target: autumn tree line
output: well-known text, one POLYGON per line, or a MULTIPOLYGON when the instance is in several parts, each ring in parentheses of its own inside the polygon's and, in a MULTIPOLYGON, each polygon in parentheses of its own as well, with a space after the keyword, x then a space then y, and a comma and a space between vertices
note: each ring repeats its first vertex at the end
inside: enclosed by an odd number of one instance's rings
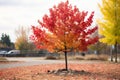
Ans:
POLYGON ((22 50, 35 50, 35 46, 29 39, 29 35, 30 29, 29 29, 25 27, 19 27, 19 28, 15 30, 16 40, 13 44, 13 42, 11 42, 10 36, 4 33, 2 35, 0 39, 0 47, 1 51, 2 49, 7 50, 8 50, 8 51, 13 49, 22 50))
MULTIPOLYGON (((102 2, 100 5, 98 2, 98 5, 102 15, 101 18, 97 19, 96 23, 97 25, 96 26, 92 26, 94 14, 94 12, 82 11, 78 11, 80 10, 76 7, 78 6, 72 6, 69 2, 68 0, 66 2, 62 2, 57 5, 54 5, 52 9, 51 7, 49 10, 49 14, 45 14, 42 18, 42 20, 38 20, 39 25, 37 26, 32 26, 32 33, 30 36, 29 33, 30 30, 23 27, 19 27, 18 30, 15 30, 16 35, 15 48, 21 50, 44 49, 48 50, 50 52, 64 52, 65 54, 66 64, 67 62, 67 52, 73 51, 75 52, 79 51, 81 52, 89 50, 93 50, 96 51, 97 54, 104 53, 111 54, 111 61, 113 61, 112 55, 116 56, 115 57, 115 62, 117 62, 117 57, 119 49, 120 39, 120 0, 102 0, 102 2), (87 13, 91 14, 87 17, 85 17, 89 14, 87 13), (103 51, 104 49, 104 52, 100 52, 103 51)), ((1 38, 1 42, 2 44, 2 40, 1 38)))

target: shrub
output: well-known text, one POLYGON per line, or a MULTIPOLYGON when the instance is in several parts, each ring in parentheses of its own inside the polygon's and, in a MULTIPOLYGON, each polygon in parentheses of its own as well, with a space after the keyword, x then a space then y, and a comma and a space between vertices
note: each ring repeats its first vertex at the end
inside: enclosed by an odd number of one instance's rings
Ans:
POLYGON ((54 60, 58 59, 54 56, 47 56, 46 59, 54 60))
POLYGON ((93 54, 91 55, 86 55, 85 60, 100 60, 104 61, 108 60, 108 56, 106 55, 97 55, 93 54))
POLYGON ((84 57, 80 56, 76 56, 75 59, 78 60, 85 60, 84 57))
POLYGON ((8 60, 4 57, 0 57, 0 61, 5 61, 8 60))
POLYGON ((107 61, 109 57, 110 56, 106 55, 103 54, 99 56, 99 59, 105 61, 107 61))

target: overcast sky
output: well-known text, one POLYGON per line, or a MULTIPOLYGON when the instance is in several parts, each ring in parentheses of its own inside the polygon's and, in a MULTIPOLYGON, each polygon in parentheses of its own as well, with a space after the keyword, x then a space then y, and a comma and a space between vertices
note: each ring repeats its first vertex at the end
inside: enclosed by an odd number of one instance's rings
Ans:
MULTIPOLYGON (((65 0, 0 0, 0 37, 2 33, 5 33, 10 36, 11 41, 14 42, 15 42, 16 38, 15 31, 16 28, 17 30, 19 26, 23 26, 31 28, 31 25, 38 25, 37 21, 39 20, 37 19, 42 19, 42 16, 47 13, 49 12, 49 8, 52 8, 54 4, 55 5, 56 5, 62 1, 67 1, 65 0)), ((80 11, 88 11, 90 12, 95 11, 95 14, 94 19, 98 18, 99 16, 100 18, 100 14, 98 8, 97 3, 100 3, 101 0, 69 0, 70 4, 75 5, 79 8, 80 11)))

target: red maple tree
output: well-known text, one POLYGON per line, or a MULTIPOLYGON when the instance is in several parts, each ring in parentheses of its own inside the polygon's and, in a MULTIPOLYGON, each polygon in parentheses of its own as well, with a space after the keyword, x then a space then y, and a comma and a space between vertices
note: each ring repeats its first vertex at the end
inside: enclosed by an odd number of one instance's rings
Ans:
POLYGON ((97 26, 93 27, 90 27, 93 21, 94 12, 93 12, 88 16, 90 17, 86 17, 88 14, 88 12, 83 11, 79 11, 79 9, 75 6, 73 7, 67 0, 66 2, 62 2, 52 8, 49 9, 49 15, 45 14, 43 17, 42 21, 38 20, 38 21, 40 25, 36 26, 32 26, 33 35, 31 35, 31 38, 39 49, 47 49, 47 50, 52 52, 56 50, 59 51, 64 51, 65 54, 66 70, 68 70, 67 63, 67 51, 70 51, 72 48, 74 51, 78 50, 83 51, 87 50, 87 47, 92 44, 93 44, 98 41, 98 36, 94 37, 91 37, 91 34, 95 32, 97 30, 97 26))

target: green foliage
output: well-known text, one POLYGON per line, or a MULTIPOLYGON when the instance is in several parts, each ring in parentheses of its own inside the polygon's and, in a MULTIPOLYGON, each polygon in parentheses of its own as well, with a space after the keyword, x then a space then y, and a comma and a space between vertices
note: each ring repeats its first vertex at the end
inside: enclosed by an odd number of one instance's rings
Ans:
POLYGON ((96 53, 99 54, 101 53, 99 52, 103 50, 106 49, 107 45, 98 41, 98 42, 88 47, 91 49, 98 52, 96 53))
POLYGON ((9 35, 3 33, 1 37, 0 43, 4 46, 9 47, 10 47, 12 43, 11 42, 9 35))

